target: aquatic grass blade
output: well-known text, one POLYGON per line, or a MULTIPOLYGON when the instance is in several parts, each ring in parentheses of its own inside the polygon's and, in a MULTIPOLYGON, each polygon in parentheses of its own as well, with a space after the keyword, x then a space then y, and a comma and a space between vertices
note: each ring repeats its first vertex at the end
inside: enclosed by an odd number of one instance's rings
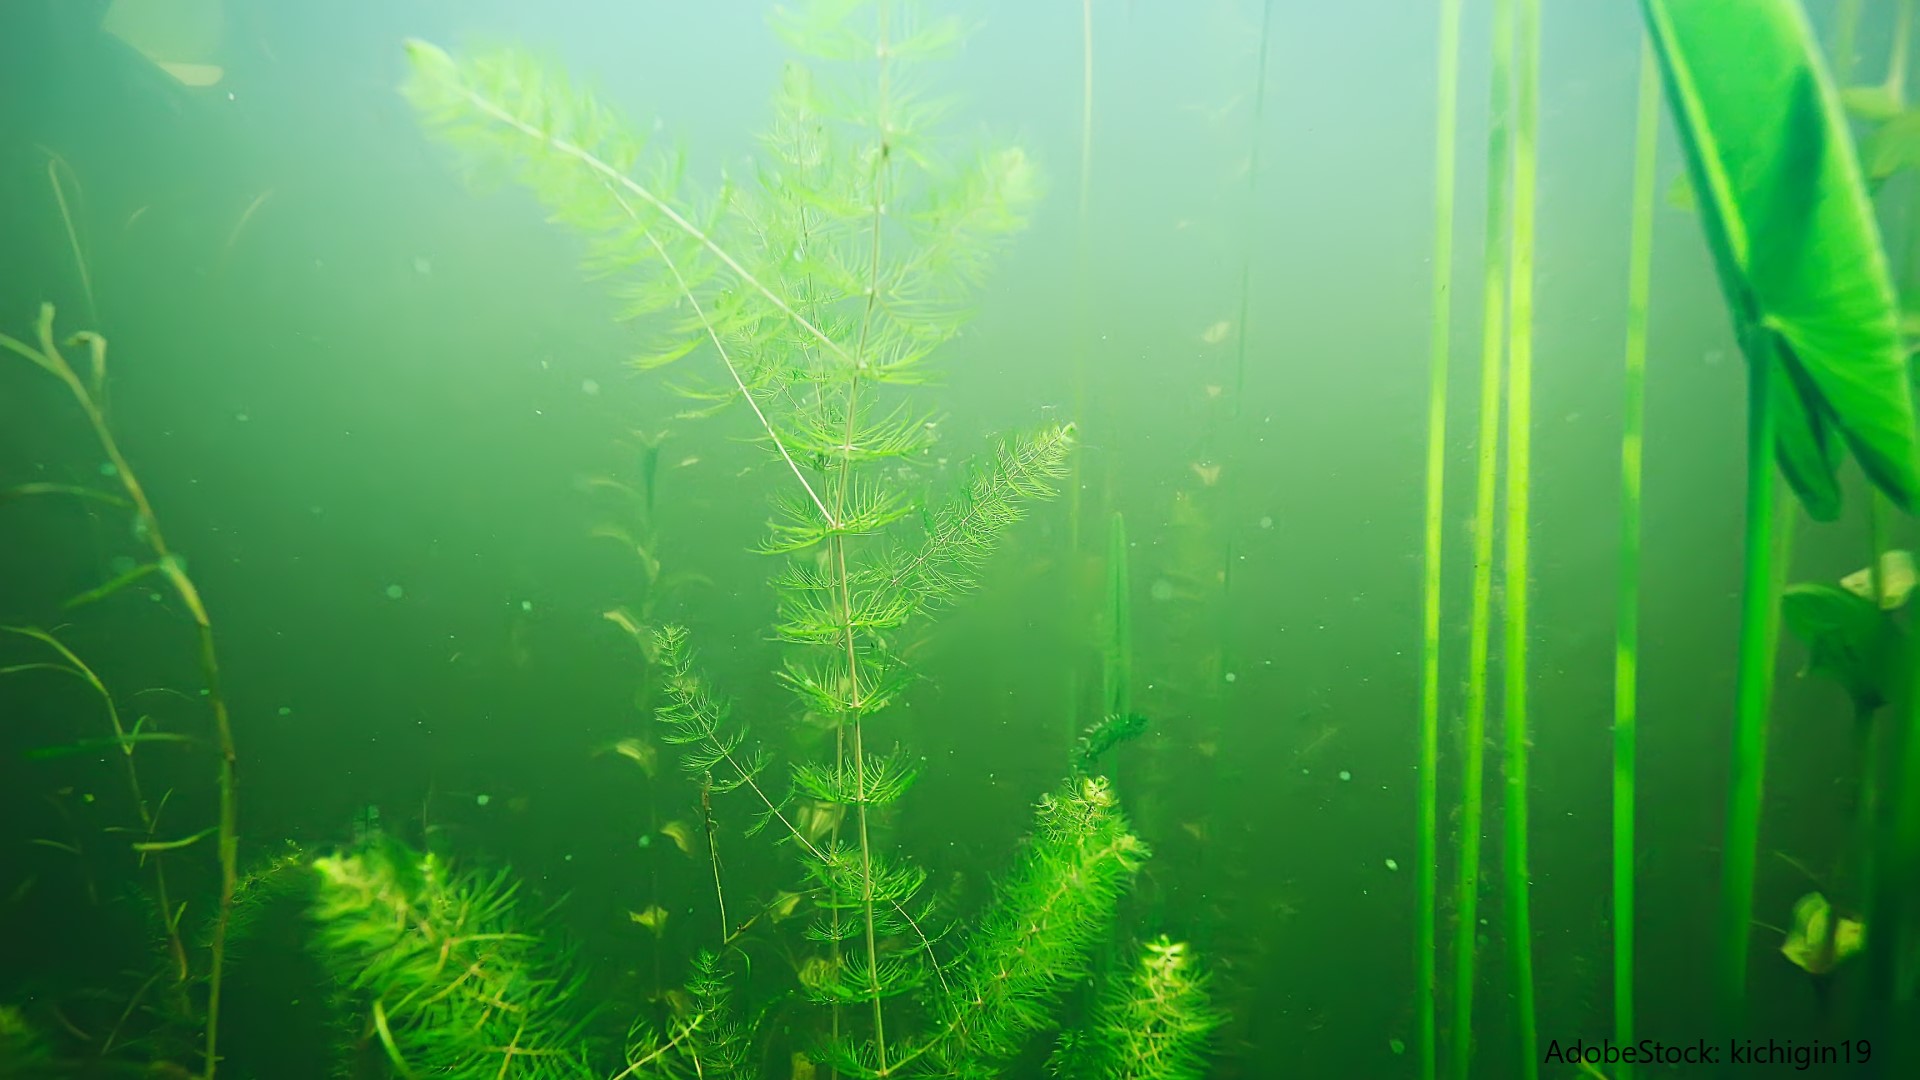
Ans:
POLYGON ((1534 1080, 1539 1070, 1531 925, 1528 782, 1528 606, 1530 587, 1531 422, 1538 106, 1541 0, 1518 0, 1514 23, 1514 120, 1511 258, 1508 341, 1505 553, 1503 565, 1505 627, 1503 639, 1503 838, 1504 906, 1521 1077, 1534 1080))
POLYGON ((1439 13, 1438 82, 1436 94, 1434 230, 1423 564, 1421 703, 1419 735, 1419 799, 1417 817, 1418 864, 1416 949, 1417 1049, 1421 1078, 1433 1080, 1437 1067, 1437 916, 1439 709, 1442 563, 1445 505, 1445 472, 1450 351, 1454 204, 1455 200, 1460 30, 1463 0, 1441 0, 1439 13))
POLYGON ((1482 341, 1479 390, 1468 670, 1461 736, 1462 788, 1455 903, 1453 1016, 1450 1051, 1450 1075, 1456 1080, 1472 1080, 1473 1011, 1476 988, 1486 722, 1492 630, 1494 545, 1496 513, 1507 288, 1508 183, 1511 167, 1509 129, 1513 31, 1513 0, 1494 0, 1483 252, 1482 341))
MULTIPOLYGON (((1620 541, 1616 631, 1613 742, 1612 841, 1614 1036, 1617 1046, 1634 1044, 1634 996, 1637 704, 1637 680, 1641 539, 1641 497, 1644 408, 1659 119, 1658 72, 1650 43, 1643 38, 1637 99, 1625 357, 1625 396, 1622 427, 1620 541)), ((1632 1080, 1634 1064, 1623 1062, 1615 1068, 1615 1080, 1632 1080)))

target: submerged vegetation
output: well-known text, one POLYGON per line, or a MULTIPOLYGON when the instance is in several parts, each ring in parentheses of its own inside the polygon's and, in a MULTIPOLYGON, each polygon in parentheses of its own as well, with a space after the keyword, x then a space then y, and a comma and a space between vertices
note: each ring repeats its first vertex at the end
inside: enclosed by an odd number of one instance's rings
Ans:
MULTIPOLYGON (((411 42, 411 97, 437 131, 476 160, 514 176, 589 241, 591 268, 618 279, 631 316, 666 316, 664 334, 637 365, 653 369, 698 354, 725 376, 681 386, 701 414, 744 403, 776 465, 775 515, 757 551, 777 559, 775 636, 788 652, 776 677, 833 735, 830 758, 795 761, 779 780, 778 754, 737 723, 694 668, 688 629, 661 624, 642 645, 664 672, 662 720, 687 772, 717 793, 745 792, 772 836, 798 856, 817 915, 809 932, 820 952, 799 969, 803 992, 826 1012, 815 1057, 843 1076, 989 1075, 1055 1021, 1051 1012, 1113 927, 1118 896, 1145 856, 1104 780, 1085 775, 1043 801, 1037 830, 956 958, 942 953, 951 917, 926 896, 926 872, 885 841, 877 817, 910 789, 919 767, 901 751, 875 752, 873 734, 915 676, 900 642, 921 616, 958 598, 1028 503, 1051 495, 1075 440, 1071 423, 1004 438, 944 502, 932 503, 910 482, 935 426, 901 392, 927 380, 926 364, 961 328, 969 294, 1039 192, 1033 167, 1019 148, 986 148, 961 168, 948 167, 928 128, 937 107, 912 89, 911 67, 954 43, 956 24, 903 17, 886 4, 822 6, 776 16, 784 37, 813 63, 787 68, 757 185, 700 196, 689 191, 674 157, 649 151, 598 101, 522 55, 495 52, 457 61, 430 44, 411 42)), ((1203 996, 1189 977, 1180 1006, 1189 1041, 1209 1027, 1203 996)), ((1198 1055, 1183 1041, 1150 1075, 1191 1075, 1198 1055)), ((716 875, 716 906, 725 911, 724 882, 716 875)), ((1086 1067, 1113 1069, 1111 1053, 1086 1067)))
MULTIPOLYGON (((1255 273, 1266 107, 1275 6, 1261 2, 1242 217, 1226 263, 1239 289, 1200 338, 1223 362, 1194 416, 1201 443, 1156 520, 1139 511, 1114 403, 1097 384, 1094 355, 1095 6, 1079 9, 1077 267, 1068 362, 1073 416, 1034 400, 1020 429, 954 439, 930 395, 1005 253, 1042 201, 1041 167, 1020 145, 946 139, 951 104, 926 89, 964 29, 905 0, 808 0, 770 16, 789 52, 750 164, 702 184, 681 156, 552 63, 517 48, 458 50, 406 40, 406 100, 464 171, 519 187, 579 244, 637 343, 630 368, 674 394, 671 422, 622 415, 622 458, 582 485, 606 519, 591 532, 633 559, 579 621, 609 635, 633 714, 606 718, 598 754, 624 763, 613 830, 666 857, 587 901, 642 943, 646 961, 579 947, 571 900, 421 811, 419 836, 367 813, 349 842, 242 846, 239 773, 251 729, 230 704, 208 603, 135 473, 109 411, 106 337, 56 332, 53 306, 0 349, 79 411, 84 464, 0 489, 7 515, 65 504, 130 548, 41 615, 0 624, 0 674, 65 727, 25 752, 67 834, 22 837, 110 917, 87 947, 114 958, 0 1001, 0 1077, 274 1075, 237 1036, 284 972, 242 964, 241 942, 310 968, 327 1040, 302 1049, 340 1076, 748 1080, 1181 1080, 1287 1072, 1269 1059, 1226 1064, 1277 999, 1291 1039, 1319 1032, 1341 967, 1262 996, 1295 968, 1232 937, 1288 937, 1297 897, 1194 897, 1225 861, 1236 875, 1327 823, 1220 812, 1225 736, 1280 725, 1246 707, 1249 528, 1255 489, 1237 456, 1262 445, 1244 399, 1258 368, 1255 273), (1073 640, 1044 659, 1045 708, 1004 692, 996 673, 931 663, 937 621, 994 578, 1004 549, 1053 527, 1061 598, 1073 640), (764 530, 728 545, 760 561, 719 581, 686 564, 662 478, 667 444, 746 459, 722 497, 769 507, 764 530), (133 606, 183 626, 177 685, 144 686, 85 635, 133 606), (938 724, 968 724, 966 754, 923 754, 938 724), (720 610, 719 595, 764 607, 746 636, 720 610), (922 783, 976 801, 935 813, 922 783), (1216 925, 1177 927, 1178 892, 1216 925), (965 879, 980 849, 992 881, 965 879)), ((1421 1079, 1556 1075, 1542 1050, 1568 1016, 1623 1045, 1673 1026, 1647 1004, 1642 736, 1681 726, 1642 698, 1643 505, 1650 370, 1661 357, 1654 255, 1663 116, 1683 157, 1680 205, 1704 242, 1746 371, 1738 640, 1729 641, 1726 800, 1717 921, 1700 946, 1726 1033, 1759 1026, 1762 962, 1805 982, 1815 1024, 1870 1039, 1887 1076, 1920 1069, 1920 798, 1920 655, 1912 520, 1920 489, 1913 367, 1920 322, 1920 113, 1906 100, 1915 0, 1837 4, 1830 62, 1799 0, 1642 0, 1625 258, 1616 537, 1605 707, 1560 715, 1532 695, 1565 672, 1536 554, 1536 372, 1559 362, 1537 322, 1543 22, 1565 5, 1491 0, 1487 42, 1464 43, 1476 4, 1434 0, 1437 53, 1417 659, 1394 738, 1415 818, 1409 888, 1359 890, 1412 911, 1410 982, 1378 1050, 1421 1079), (1565 879, 1535 878, 1534 738, 1606 745, 1605 886, 1590 889, 1611 962, 1569 961, 1532 914, 1565 879), (1770 739, 1783 643, 1840 717, 1838 789, 1827 848, 1803 860, 1771 846, 1770 739), (1462 73, 1469 50, 1490 49, 1479 251, 1456 252, 1462 73), (1457 365, 1456 280, 1476 280, 1478 365, 1457 365), (1892 28, 1883 78, 1859 82, 1852 71, 1877 11, 1892 28), (1791 552, 1803 536, 1820 558, 1848 543, 1849 574, 1791 552), (1471 526, 1456 560, 1445 522, 1464 513, 1471 526)), ((43 147, 60 249, 93 321, 112 281, 90 266, 76 169, 43 147)), ((1307 759, 1340 729, 1325 720, 1270 755, 1243 754, 1258 800, 1327 771, 1307 759)), ((1585 1064, 1585 1074, 1627 1080, 1652 1068, 1585 1064)), ((223 262, 269 188, 229 232, 223 262)))

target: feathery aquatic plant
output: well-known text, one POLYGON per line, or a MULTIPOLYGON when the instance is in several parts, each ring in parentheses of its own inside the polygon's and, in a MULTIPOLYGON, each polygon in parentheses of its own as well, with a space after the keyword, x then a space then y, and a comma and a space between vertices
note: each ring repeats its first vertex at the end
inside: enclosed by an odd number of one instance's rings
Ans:
POLYGON ((913 678, 894 641, 907 623, 969 590, 1000 538, 1034 500, 1052 496, 1075 438, 1072 423, 1003 438, 945 502, 928 501, 913 479, 936 425, 903 397, 965 322, 967 297, 1038 195, 1037 172, 1018 147, 991 148, 954 160, 930 136, 941 105, 915 89, 915 66, 958 40, 956 22, 920 18, 912 4, 839 2, 776 10, 775 28, 808 62, 786 68, 756 183, 694 194, 676 157, 651 151, 598 102, 554 71, 511 51, 456 60, 429 44, 412 42, 410 95, 430 125, 482 166, 506 171, 588 239, 590 268, 618 279, 628 315, 648 318, 653 337, 636 365, 655 369, 699 353, 715 376, 681 381, 694 416, 745 403, 783 481, 761 552, 781 558, 775 634, 789 653, 778 675, 805 712, 832 721, 832 759, 800 762, 776 779, 773 754, 755 743, 693 670, 686 630, 667 626, 653 640, 666 673, 660 717, 686 768, 720 791, 748 791, 800 860, 820 912, 811 932, 827 953, 802 965, 802 990, 832 1013, 821 1057, 849 1077, 936 1075, 991 1068, 1082 969, 1087 949, 1110 927, 1119 890, 1140 854, 1103 781, 1078 777, 1042 811, 1042 826, 957 968, 942 959, 924 871, 875 837, 870 815, 905 794, 916 772, 907 757, 870 751, 867 733, 913 678), (1016 986, 973 982, 1028 916, 1043 919, 1016 986), (829 808, 825 830, 795 820, 794 799, 829 808), (991 1006, 961 1009, 968 992, 991 1006), (909 1036, 915 1014, 931 1031, 909 1036))
POLYGON ((338 1006, 356 1019, 352 1042, 375 1041, 401 1076, 541 1079, 598 1077, 588 1064, 577 978, 567 973, 564 957, 540 938, 538 922, 518 911, 518 884, 506 870, 491 873, 455 868, 437 854, 415 852, 391 837, 376 832, 354 848, 313 860, 318 882, 312 907, 314 948, 334 979, 338 1006))
POLYGON ((1207 1042, 1223 1018, 1211 1008, 1205 977, 1197 971, 1189 947, 1162 936, 1143 945, 1138 966, 1123 985, 1107 990, 1093 1019, 1083 1033, 1065 1033, 1048 1064, 1051 1072, 1068 1080, 1197 1080, 1205 1075, 1207 1042))

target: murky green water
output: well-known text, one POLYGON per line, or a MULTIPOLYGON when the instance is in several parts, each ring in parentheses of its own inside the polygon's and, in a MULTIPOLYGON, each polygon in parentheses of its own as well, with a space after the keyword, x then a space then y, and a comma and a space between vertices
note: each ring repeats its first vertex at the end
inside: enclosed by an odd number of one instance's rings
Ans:
MULTIPOLYGON (((14 0, 0 14, 0 329, 19 344, 0 370, 0 1076, 205 1076, 210 1009, 221 1076, 726 1076, 1421 1077, 1419 931, 1424 525, 1434 284, 1437 2, 1221 2, 697 4, 14 0)), ((1740 619, 1746 368, 1664 115, 1655 167, 1639 595, 1636 1033, 1677 1046, 1768 1036, 1832 1050, 1852 1045, 1861 963, 1818 985, 1778 951, 1798 897, 1819 890, 1850 920, 1867 904, 1854 829, 1863 727, 1793 632, 1780 644, 1743 1022, 1716 1013, 1713 972, 1740 619)), ((1525 594, 1531 983, 1540 1051, 1615 1034, 1611 817, 1622 427, 1641 18, 1636 6, 1542 3, 1526 571, 1490 577, 1496 622, 1525 594)), ((1440 542, 1435 1043, 1443 1076, 1454 1056, 1464 720, 1469 710, 1493 5, 1467 2, 1461 27, 1440 542)), ((1492 633, 1472 1077, 1594 1075, 1557 1060, 1523 1063, 1505 849, 1504 644, 1492 633)), ((1876 85, 1907 45, 1892 0, 1808 5, 1844 85, 1876 85)), ((1795 529, 1780 581, 1836 583, 1872 558, 1865 480, 1848 464, 1839 522, 1795 529)), ((1875 193, 1895 284, 1911 289, 1913 178, 1897 169, 1875 193)), ((1911 547, 1910 519, 1886 511, 1881 547, 1911 547)))

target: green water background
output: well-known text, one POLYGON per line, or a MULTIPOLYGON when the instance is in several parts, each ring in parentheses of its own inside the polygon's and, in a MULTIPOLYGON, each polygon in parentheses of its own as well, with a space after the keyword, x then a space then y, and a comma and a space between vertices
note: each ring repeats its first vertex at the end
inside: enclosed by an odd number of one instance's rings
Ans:
MULTIPOLYGON (((665 428, 658 521, 666 565, 711 578, 676 604, 714 680, 764 732, 782 731, 790 703, 771 682, 769 562, 751 554, 774 485, 743 413, 688 425, 659 382, 624 370, 636 337, 574 263, 579 247, 517 190, 473 193, 396 94, 409 34, 452 46, 505 40, 548 52, 688 152, 694 178, 744 174, 783 56, 757 5, 230 2, 217 87, 185 90, 91 27, 80 5, 11 5, 0 86, 0 317, 20 334, 41 299, 109 335, 115 427, 213 608, 240 740, 244 850, 341 841, 363 806, 445 828, 457 850, 511 864, 560 910, 612 994, 642 992, 712 928, 704 867, 662 842, 637 846, 648 820, 692 817, 695 791, 668 767, 651 786, 631 762, 592 750, 644 731, 632 645, 599 615, 633 591, 633 564, 587 530, 605 517, 578 479, 624 466, 615 439, 665 428), (48 183, 47 150, 69 163, 92 312, 48 183), (657 894, 672 914, 664 944, 626 917, 657 894)), ((1080 5, 981 2, 970 43, 938 75, 962 100, 949 129, 1018 137, 1051 178, 1050 195, 979 297, 977 321, 941 358, 942 454, 957 465, 993 431, 1074 413, 1074 356, 1085 350, 1086 540, 1075 558, 1064 503, 1042 508, 989 567, 981 593, 943 623, 922 684, 886 729, 928 760, 896 835, 956 901, 977 904, 1067 754, 1066 672, 1092 679, 1106 512, 1127 518, 1139 686, 1155 732, 1115 766, 1156 858, 1129 908, 1129 934, 1164 929, 1205 947, 1230 1024, 1216 1076, 1412 1076, 1412 933, 1420 527, 1431 235, 1433 11, 1403 0, 1276 5, 1263 129, 1250 128, 1259 5, 1096 2, 1094 151, 1087 249, 1079 248, 1080 5), (1232 539, 1234 592, 1202 641, 1181 628, 1183 541, 1220 553, 1232 539), (1220 640, 1232 641, 1231 683, 1181 684, 1220 640), (1198 540, 1170 524, 1183 498, 1214 515, 1198 540), (1251 317, 1236 326, 1240 259, 1251 252, 1251 317), (1255 137, 1263 160, 1250 206, 1243 171, 1255 137), (1244 395, 1233 397, 1239 333, 1248 334, 1244 395)), ((1533 870, 1542 1041, 1608 1030, 1607 844, 1612 598, 1636 15, 1631 5, 1547 4, 1545 29, 1536 387, 1533 870)), ((1721 1037, 1703 1006, 1733 674, 1743 370, 1692 214, 1659 208, 1648 398, 1642 737, 1641 1032, 1680 1041, 1721 1037)), ((119 784, 98 758, 26 763, 19 751, 99 731, 91 701, 36 682, 0 693, 0 991, 113 958, 129 904, 87 902, 69 856, 25 841, 120 821, 119 784)), ((1445 645, 1451 718, 1464 639, 1488 15, 1470 4, 1464 77, 1445 645)), ((1838 690, 1790 678, 1802 654, 1787 644, 1776 716, 1766 844, 1824 868, 1842 838, 1847 715, 1838 690)), ((135 542, 113 516, 46 503, 0 508, 0 622, 55 625, 60 601, 99 582, 135 542)), ((0 365, 0 480, 97 480, 97 454, 59 388, 22 364, 0 365)), ((77 617, 63 636, 124 692, 190 678, 182 620, 136 591, 77 617)), ((290 923, 239 961, 232 1053, 259 1063, 312 1019, 290 923)), ((1801 973, 1769 955, 1754 964, 1757 1029, 1814 1034, 1801 973)), ((1797 576, 1832 579, 1865 564, 1863 532, 1853 521, 1796 542, 1797 576)), ((721 810, 729 866, 746 892, 791 883, 735 808, 721 810)), ((1478 1037, 1489 1077, 1508 1066, 1503 968, 1491 929, 1478 1037)), ((154 766, 179 786, 169 818, 211 820, 211 793, 191 764, 154 766)), ((1756 916, 1779 921, 1810 882, 1765 860, 1756 916)), ((1876 75, 1884 26, 1868 22, 1866 75, 1876 75)), ((1443 822, 1454 801, 1454 745, 1445 743, 1443 822)), ((1662 187, 1680 168, 1663 135, 1662 187)))

